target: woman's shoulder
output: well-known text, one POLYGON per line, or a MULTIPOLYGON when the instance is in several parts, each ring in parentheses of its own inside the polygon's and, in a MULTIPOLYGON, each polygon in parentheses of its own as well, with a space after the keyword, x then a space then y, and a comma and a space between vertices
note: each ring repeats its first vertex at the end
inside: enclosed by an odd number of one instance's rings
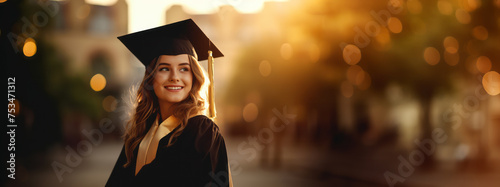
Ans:
POLYGON ((216 123, 211 119, 204 115, 199 115, 193 117, 189 119, 186 127, 185 128, 183 133, 186 133, 186 136, 191 138, 195 145, 195 149, 199 152, 206 154, 214 148, 219 146, 219 144, 224 142, 223 138, 216 123))
POLYGON ((214 131, 218 131, 219 129, 219 128, 215 122, 211 119, 208 117, 204 115, 197 115, 188 119, 187 125, 186 128, 192 128, 197 129, 201 131, 207 131, 209 130, 214 131))

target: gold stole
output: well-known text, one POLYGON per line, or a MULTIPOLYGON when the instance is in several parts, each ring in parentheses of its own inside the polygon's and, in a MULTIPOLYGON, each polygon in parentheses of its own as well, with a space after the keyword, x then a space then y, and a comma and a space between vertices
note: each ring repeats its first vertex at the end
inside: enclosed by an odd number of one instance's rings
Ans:
POLYGON ((150 163, 155 158, 158 147, 158 142, 159 144, 160 139, 167 135, 176 127, 180 124, 180 120, 179 120, 173 116, 170 116, 159 125, 158 124, 159 118, 159 114, 154 123, 151 127, 146 135, 141 142, 139 146, 136 163, 136 167, 135 174, 137 174, 143 166, 150 163))

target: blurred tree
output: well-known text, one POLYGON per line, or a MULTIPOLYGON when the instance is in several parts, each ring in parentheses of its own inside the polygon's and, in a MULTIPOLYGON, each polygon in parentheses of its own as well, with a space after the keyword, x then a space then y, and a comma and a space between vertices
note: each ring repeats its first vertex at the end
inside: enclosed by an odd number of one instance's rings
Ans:
POLYGON ((19 121, 24 121, 19 126, 20 136, 16 137, 20 143, 25 142, 19 152, 21 157, 23 150, 26 156, 40 151, 44 151, 54 143, 63 141, 64 133, 62 124, 65 117, 72 113, 78 113, 96 119, 103 116, 103 110, 101 106, 102 96, 90 88, 88 75, 76 74, 70 74, 67 65, 71 60, 63 56, 50 42, 46 34, 52 28, 53 22, 52 17, 35 16, 47 12, 35 1, 8 1, 1 4, 2 8, 13 12, 12 19, 9 21, 10 25, 2 25, 2 43, 2 51, 6 53, 6 63, 8 68, 9 76, 14 76, 18 80, 16 84, 16 98, 20 103, 19 121), (24 41, 20 41, 20 45, 12 45, 5 37, 9 34, 15 34, 22 37, 31 36, 36 46, 36 51, 33 56, 28 57, 23 54, 24 41), (34 32, 30 35, 23 32, 34 32), (38 22, 37 26, 31 22, 38 22), (19 52, 14 51, 16 46, 19 52), (23 27, 31 28, 27 30, 23 27))

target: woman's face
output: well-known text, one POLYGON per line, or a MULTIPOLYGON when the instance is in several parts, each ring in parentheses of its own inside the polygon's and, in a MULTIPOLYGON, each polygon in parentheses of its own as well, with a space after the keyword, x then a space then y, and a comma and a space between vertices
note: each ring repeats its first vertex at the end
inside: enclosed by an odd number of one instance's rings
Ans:
POLYGON ((159 56, 158 61, 158 65, 154 78, 153 85, 154 91, 160 103, 164 103, 166 102, 171 104, 180 102, 187 98, 191 90, 193 77, 190 64, 189 57, 187 54, 182 54, 180 55, 163 55, 159 56))

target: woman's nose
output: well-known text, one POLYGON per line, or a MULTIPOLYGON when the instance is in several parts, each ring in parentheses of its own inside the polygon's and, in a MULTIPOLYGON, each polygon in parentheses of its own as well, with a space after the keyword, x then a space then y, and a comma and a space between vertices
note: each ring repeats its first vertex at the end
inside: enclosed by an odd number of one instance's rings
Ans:
POLYGON ((174 71, 170 74, 169 81, 172 82, 179 82, 180 81, 178 76, 176 72, 174 71))

